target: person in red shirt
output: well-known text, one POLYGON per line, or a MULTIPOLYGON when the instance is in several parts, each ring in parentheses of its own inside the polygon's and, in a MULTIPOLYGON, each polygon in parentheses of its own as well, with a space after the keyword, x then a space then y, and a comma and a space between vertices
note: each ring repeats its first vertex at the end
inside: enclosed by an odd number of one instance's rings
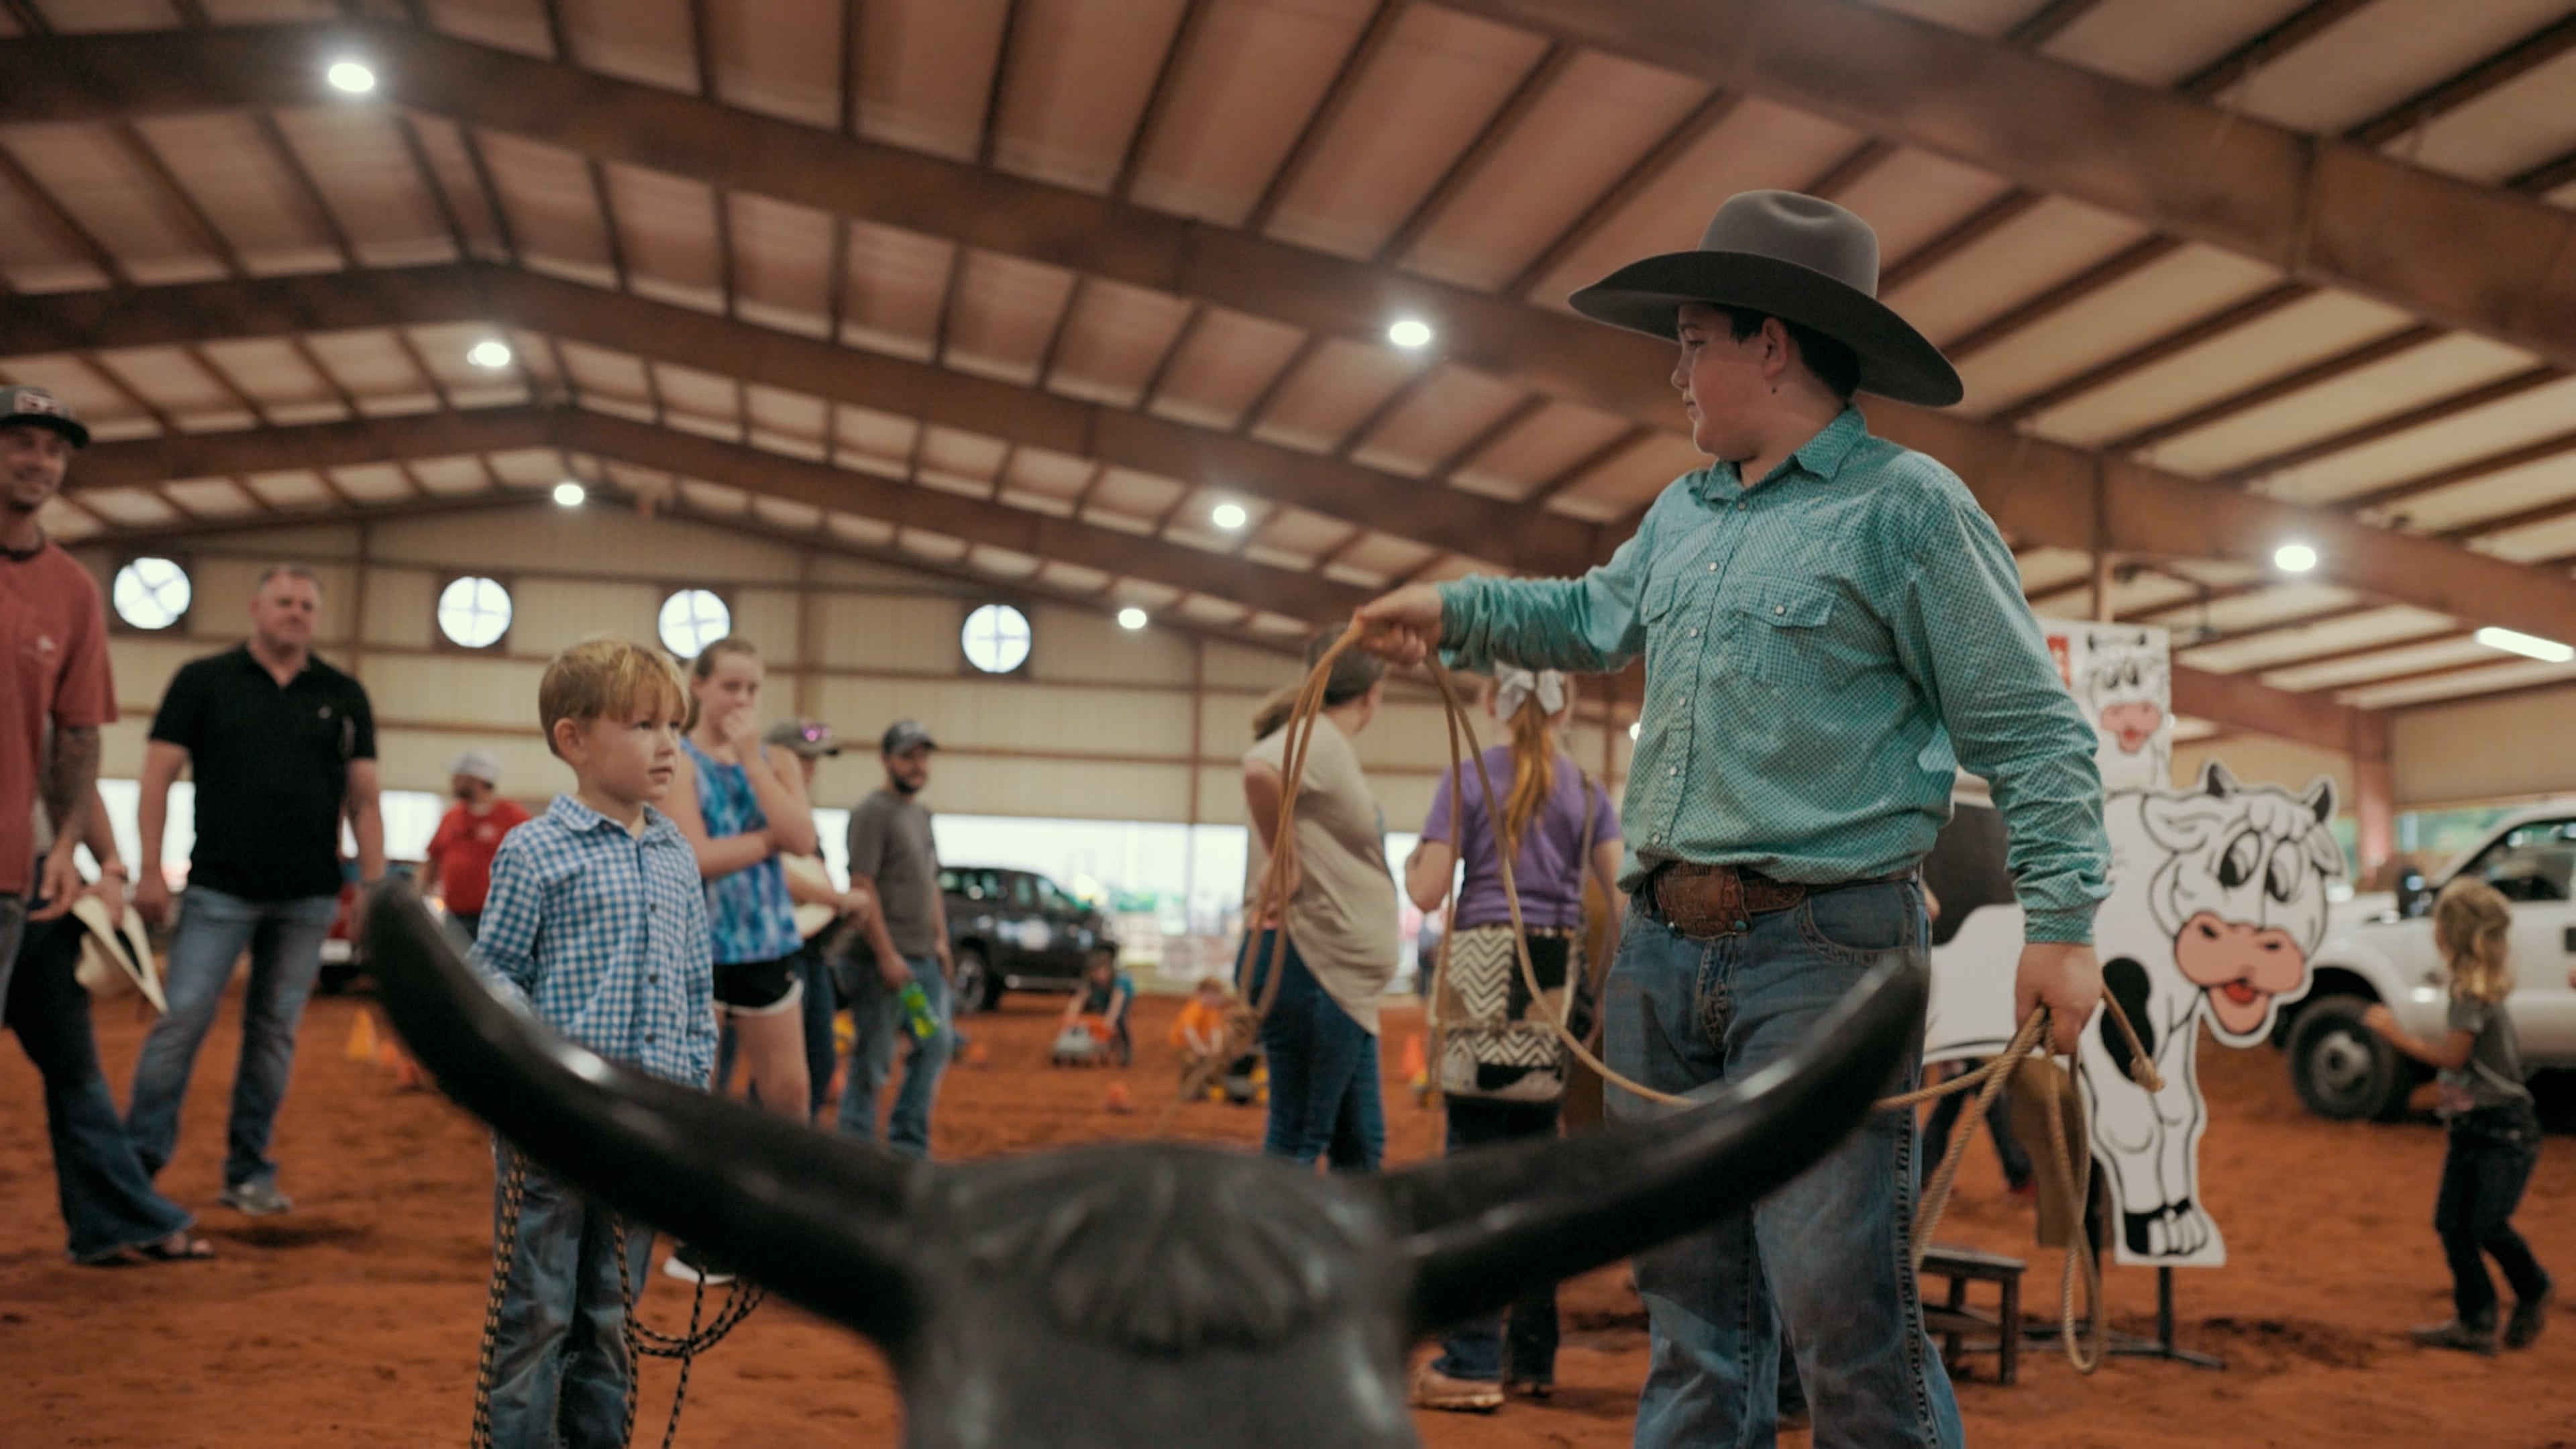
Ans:
POLYGON ((476 935, 489 885, 491 862, 504 835, 531 817, 519 804, 496 796, 501 771, 497 758, 478 749, 461 755, 451 768, 451 791, 459 803, 446 813, 426 849, 427 873, 448 914, 470 939, 476 935))
POLYGON ((100 592, 86 569, 46 537, 38 515, 61 489, 72 451, 87 446, 90 434, 64 402, 38 387, 0 386, 0 652, 9 689, 0 701, 0 998, 4 998, 24 922, 62 916, 82 890, 73 855, 85 832, 100 759, 100 727, 116 718, 100 592), (33 845, 33 812, 40 798, 56 842, 39 862, 33 845))

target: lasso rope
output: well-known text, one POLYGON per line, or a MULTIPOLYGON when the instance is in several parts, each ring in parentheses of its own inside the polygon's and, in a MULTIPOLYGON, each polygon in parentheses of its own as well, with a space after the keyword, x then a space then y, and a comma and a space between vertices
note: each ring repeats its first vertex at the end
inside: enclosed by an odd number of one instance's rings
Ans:
MULTIPOLYGON (((701 1328, 706 1288, 703 1275, 695 1287, 687 1332, 668 1336, 645 1326, 636 1311, 633 1285, 628 1269, 626 1224, 622 1215, 612 1215, 616 1267, 624 1312, 623 1331, 629 1354, 621 1442, 632 1443, 639 1398, 641 1361, 645 1356, 677 1359, 678 1377, 662 1447, 672 1449, 694 1358, 720 1342, 760 1304, 766 1291, 742 1279, 734 1279, 725 1304, 714 1320, 701 1328)), ((492 1449, 491 1399, 495 1384, 495 1358, 509 1275, 524 1207, 527 1159, 514 1149, 503 1147, 509 1161, 502 1183, 503 1209, 497 1230, 473 1408, 471 1449, 492 1449)))
MULTIPOLYGON (((1273 931, 1268 970, 1257 999, 1228 1018, 1225 1058, 1248 1046, 1277 996, 1289 948, 1288 914, 1296 806, 1307 753, 1334 662, 1368 636, 1366 626, 1355 620, 1312 665, 1287 720, 1281 798, 1268 861, 1247 908, 1248 929, 1273 931)), ((1877 1101, 1879 1110, 1911 1110, 1922 1103, 1971 1090, 1975 1092, 1925 1190, 1909 1234, 1909 1255, 1918 1271, 1946 1206, 1966 1147, 2014 1070, 2046 1040, 2051 1015, 2043 1005, 2022 1022, 2006 1049, 1972 1072, 1877 1101)), ((2083 1216, 2062 1116, 2052 1102, 2047 1136, 2056 1182, 2079 1223, 2061 1269, 2061 1333, 2070 1365, 2088 1375, 2101 1364, 2105 1329, 2100 1299, 2100 1269, 2083 1216), (2074 1312, 2080 1259, 2093 1341, 2089 1348, 2079 1339, 2074 1312)), ((1472 753, 1495 842, 1517 963, 1533 1002, 1543 1002, 1491 775, 1476 744, 1474 727, 1448 671, 1434 655, 1425 664, 1443 700, 1454 791, 1464 781, 1465 759, 1472 753)), ((1536 1012, 1568 1051, 1607 1082, 1648 1101, 1693 1106, 1690 1098, 1654 1089, 1615 1070, 1569 1029, 1573 990, 1569 983, 1564 1021, 1536 1012)), ((2101 1006, 2130 1048, 2129 1075, 2150 1093, 2162 1090, 2162 1080, 2117 1000, 2104 990, 2101 1006)), ((1439 1040, 1438 995, 1455 929, 1444 931, 1427 1000, 1426 1061, 1436 1095, 1439 1040)), ((1166 1107, 1158 1135, 1181 1103, 1166 1107)), ((2072 1054, 2066 1068, 2070 1083, 2075 1079, 2072 1054)), ((2018 1325, 2002 1325, 1999 1332, 2018 1332, 2018 1325)))

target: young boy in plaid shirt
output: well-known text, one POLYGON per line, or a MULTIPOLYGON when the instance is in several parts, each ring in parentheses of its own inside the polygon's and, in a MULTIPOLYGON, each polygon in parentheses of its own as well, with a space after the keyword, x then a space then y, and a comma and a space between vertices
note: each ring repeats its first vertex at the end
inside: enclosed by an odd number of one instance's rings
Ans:
MULTIPOLYGON (((575 771, 576 789, 506 836, 492 863, 489 893, 472 953, 476 966, 520 995, 546 1024, 596 1053, 672 1081, 703 1087, 710 1079, 716 1043, 707 916, 695 855, 672 821, 653 807, 673 782, 686 696, 678 673, 660 654, 630 641, 602 638, 577 645, 552 660, 540 684, 539 708, 548 746, 575 771)), ((653 1242, 650 1228, 629 1223, 621 1264, 615 1216, 529 1165, 493 1351, 490 1442, 502 1449, 624 1445, 631 1376, 623 1332, 626 1298, 640 1286, 653 1242)), ((500 1233, 514 1149, 496 1140, 496 1241, 500 1233)))

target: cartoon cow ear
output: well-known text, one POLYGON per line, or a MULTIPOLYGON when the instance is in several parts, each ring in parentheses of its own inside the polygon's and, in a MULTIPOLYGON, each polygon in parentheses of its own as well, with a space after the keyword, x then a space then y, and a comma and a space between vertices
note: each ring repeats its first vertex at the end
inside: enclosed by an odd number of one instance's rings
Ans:
POLYGON ((2319 775, 2301 798, 2312 811, 2320 824, 2330 823, 2336 812, 2337 801, 2335 784, 2331 776, 2319 775))
POLYGON ((2204 761, 2199 784, 2200 791, 2214 798, 2227 799, 2235 795, 2241 787, 2228 770, 2215 758, 2204 761))

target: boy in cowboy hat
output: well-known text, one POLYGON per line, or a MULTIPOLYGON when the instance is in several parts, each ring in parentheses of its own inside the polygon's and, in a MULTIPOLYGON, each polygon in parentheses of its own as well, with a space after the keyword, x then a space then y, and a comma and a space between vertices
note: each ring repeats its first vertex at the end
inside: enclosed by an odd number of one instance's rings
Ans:
MULTIPOLYGON (((1961 766, 1993 781, 2028 929, 2016 983, 2017 1013, 2050 1006, 2059 1050, 2070 1051, 2101 990, 2089 934, 2109 869, 2093 738, 2049 660, 2006 544, 1958 478, 1934 460, 1874 437, 1849 399, 1856 390, 1930 407, 1956 403, 1962 384, 1937 349, 1876 298, 1877 239, 1861 219, 1817 197, 1752 191, 1722 205, 1697 250, 1637 261, 1571 299, 1587 317, 1679 343, 1674 374, 1695 444, 1717 461, 1670 484, 1609 562, 1574 580, 1468 579, 1402 589, 1360 610, 1378 651, 1408 664, 1437 647, 1456 663, 1599 671, 1646 657, 1646 705, 1627 785, 1625 886, 1634 901, 1605 1001, 1608 1064, 1645 1085, 1677 1093, 1744 1078, 1786 1053, 1867 969, 1927 952, 1918 864, 1929 849, 1961 766)), ((1810 1398, 1817 1446, 1957 1446, 1962 1436, 1950 1385, 1925 1332, 1905 1245, 1915 1203, 1913 1115, 1881 1112, 1817 1166, 1740 1218, 1638 1258, 1655 1348, 1634 1431, 1640 1447, 1769 1442, 1783 1333, 1810 1398)), ((1614 1090, 1614 1116, 1657 1110, 1614 1090)))

